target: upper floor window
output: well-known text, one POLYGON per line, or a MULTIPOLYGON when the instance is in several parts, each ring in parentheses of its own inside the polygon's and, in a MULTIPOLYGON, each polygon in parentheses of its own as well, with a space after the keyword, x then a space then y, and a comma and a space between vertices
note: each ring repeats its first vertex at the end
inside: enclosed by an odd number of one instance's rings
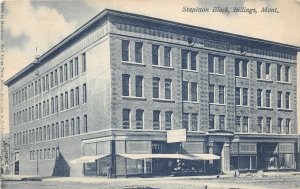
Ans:
POLYGON ((152 86, 153 90, 153 98, 159 98, 160 96, 160 78, 156 77, 153 77, 152 85, 154 86, 152 86))
POLYGON ((266 90, 266 107, 271 107, 271 90, 266 90))
POLYGON ((54 84, 55 86, 58 85, 58 75, 57 70, 54 70, 54 84))
POLYGON ((248 61, 246 60, 236 59, 235 62, 235 76, 246 77, 248 77, 248 61))
POLYGON ((224 130, 225 128, 225 115, 219 115, 219 129, 224 130))
POLYGON ((76 87, 75 90, 75 106, 78 106, 79 104, 79 87, 76 87))
POLYGON ((240 132, 241 131, 240 126, 241 128, 241 116, 236 116, 235 121, 235 130, 236 132, 240 132))
POLYGON ((290 122, 291 120, 290 119, 286 119, 286 134, 290 134, 291 130, 290 126, 290 122))
POLYGON ((86 133, 88 132, 88 126, 87 115, 84 115, 83 120, 83 132, 86 133))
POLYGON ((64 81, 63 71, 63 67, 61 65, 59 68, 60 79, 60 83, 63 83, 64 81))
POLYGON ((126 74, 123 74, 122 77, 122 95, 125 96, 129 96, 130 94, 130 76, 126 74))
POLYGON ((271 121, 272 121, 271 117, 267 117, 266 120, 266 133, 270 133, 271 131, 271 121))
POLYGON ((83 84, 83 103, 87 103, 87 89, 86 84, 83 84))
POLYGON ((130 127, 130 109, 123 109, 123 129, 129 129, 130 127))
POLYGON ((221 86, 220 84, 219 89, 219 103, 221 104, 225 104, 225 86, 221 86))
POLYGON ((143 95, 143 76, 136 76, 136 96, 138 97, 142 97, 143 95))
POLYGON ((243 132, 248 132, 248 130, 249 122, 248 117, 244 116, 243 119, 243 132))
POLYGON ((281 81, 282 79, 282 65, 279 65, 278 63, 277 68, 277 81, 281 81))
POLYGON ((171 130, 172 128, 172 112, 170 111, 166 111, 165 114, 165 129, 167 130, 171 130))
POLYGON ((155 65, 159 65, 159 46, 157 45, 152 45, 152 64, 155 65))
POLYGON ((285 82, 290 82, 290 66, 285 66, 285 82))
POLYGON ((257 132, 260 133, 262 132, 262 130, 263 124, 262 126, 263 117, 257 117, 257 132))
POLYGON ((211 114, 209 116, 209 129, 214 129, 215 127, 215 115, 211 114))
POLYGON ((208 64, 209 72, 212 73, 224 74, 225 72, 225 60, 224 62, 225 57, 216 55, 209 54, 208 57, 208 64))
POLYGON ((184 101, 188 101, 188 90, 189 90, 188 86, 188 82, 187 81, 183 81, 182 84, 182 100, 184 101))
POLYGON ((191 101, 197 102, 198 100, 198 84, 194 82, 191 82, 191 101))
POLYGON ((279 134, 282 133, 282 121, 283 119, 282 118, 278 118, 278 132, 279 134))
POLYGON ((86 72, 86 53, 83 53, 82 56, 82 73, 86 72))
POLYGON ((68 68, 67 64, 64 64, 64 80, 67 81, 68 79, 68 68))
POLYGON ((265 75, 266 73, 266 78, 267 80, 271 80, 271 64, 270 63, 266 63, 266 70, 265 75))
POLYGON ((160 111, 156 110, 154 110, 153 113, 153 129, 156 130, 160 129, 160 111))
POLYGON ((74 67, 75 66, 74 70, 74 74, 76 77, 79 73, 78 59, 78 58, 77 56, 75 59, 74 67))
POLYGON ((287 91, 285 96, 286 100, 286 107, 284 108, 289 109, 290 109, 290 93, 288 92, 287 91))
POLYGON ((122 61, 129 61, 129 41, 124 41, 123 39, 122 44, 122 61))
POLYGON ((144 62, 143 61, 143 56, 142 58, 143 54, 142 52, 143 50, 143 43, 139 42, 136 42, 135 45, 135 62, 140 63, 144 62))
POLYGON ((262 106, 262 89, 257 89, 257 106, 260 107, 262 106))
POLYGON ((191 131, 197 131, 198 125, 198 114, 196 113, 192 113, 191 118, 191 123, 192 121, 191 126, 191 131))
POLYGON ((246 106, 248 105, 248 89, 247 88, 243 88, 243 105, 246 106))
POLYGON ((172 80, 170 79, 165 79, 165 99, 172 99, 172 80))
POLYGON ((282 91, 278 91, 277 94, 277 106, 278 108, 282 108, 282 91))
POLYGON ((171 48, 169 47, 164 47, 164 66, 169 67, 171 66, 171 48))
POLYGON ((262 62, 257 62, 257 78, 260 79, 262 78, 262 62))
POLYGON ((211 84, 209 86, 209 103, 213 103, 215 102, 214 98, 215 99, 214 93, 215 89, 215 86, 211 84))
POLYGON ((136 129, 142 129, 143 127, 143 118, 144 110, 138 109, 136 111, 136 129))
POLYGON ((73 60, 71 60, 69 64, 70 72, 70 78, 73 78, 74 76, 74 71, 73 60))
POLYGON ((185 129, 189 130, 189 114, 187 113, 183 113, 182 120, 182 128, 185 129))
POLYGON ((193 71, 197 70, 197 52, 185 50, 183 49, 181 52, 181 59, 182 65, 182 69, 191 70, 195 70, 193 71))

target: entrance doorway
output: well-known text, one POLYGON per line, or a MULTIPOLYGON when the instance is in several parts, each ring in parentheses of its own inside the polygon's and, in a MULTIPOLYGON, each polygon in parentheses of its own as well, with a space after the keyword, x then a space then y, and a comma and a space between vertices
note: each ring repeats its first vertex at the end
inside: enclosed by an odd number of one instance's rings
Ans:
POLYGON ((278 143, 258 143, 257 146, 257 168, 263 170, 271 170, 278 169, 278 164, 277 166, 278 158, 278 143))

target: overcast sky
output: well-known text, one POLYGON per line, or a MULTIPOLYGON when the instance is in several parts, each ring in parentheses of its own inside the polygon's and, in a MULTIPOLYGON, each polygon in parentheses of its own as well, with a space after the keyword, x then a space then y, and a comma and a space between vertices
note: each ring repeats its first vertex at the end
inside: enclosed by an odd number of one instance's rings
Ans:
POLYGON ((4 33, 4 42, 5 47, 4 58, 5 67, 4 78, 6 80, 33 61, 36 55, 41 55, 74 31, 105 8, 109 8, 129 12, 146 15, 189 24, 258 38, 300 46, 300 0, 187 0, 125 0, 121 1, 117 0, 89 0, 41 1, 34 1, 24 0, 20 1, 10 0, 5 2, 4 33), (211 11, 214 6, 226 7, 230 10, 236 7, 256 8, 258 14, 238 13, 197 13, 183 12, 183 7, 189 7, 194 8, 198 6, 204 8, 210 8, 211 11), (278 13, 269 14, 260 12, 263 7, 273 8, 277 7, 278 13))

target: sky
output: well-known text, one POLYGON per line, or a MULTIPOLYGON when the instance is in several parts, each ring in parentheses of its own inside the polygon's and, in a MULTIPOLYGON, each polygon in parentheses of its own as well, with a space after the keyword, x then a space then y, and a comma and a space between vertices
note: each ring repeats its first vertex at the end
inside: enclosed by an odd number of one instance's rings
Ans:
MULTIPOLYGON (((107 8, 150 16, 217 30, 273 41, 300 46, 300 0, 125 0, 121 1, 117 0, 42 0, 37 1, 23 0, 0 0, 4 5, 4 15, 1 19, 4 23, 4 29, 0 28, 4 33, 4 37, 0 44, 4 46, 4 71, 3 80, 8 79, 34 60, 35 57, 44 53, 104 9, 107 8), (235 7, 256 8, 257 13, 235 13, 231 12, 227 13, 213 12, 205 13, 193 12, 183 12, 184 7, 197 8, 195 7, 203 8, 226 7, 231 11, 235 7), (277 8, 278 13, 261 13, 262 7, 277 8)), ((5 132, 8 132, 8 108, 7 104, 8 100, 6 87, 4 89, 4 118, 5 132)), ((297 84, 300 84, 300 78, 297 84)))

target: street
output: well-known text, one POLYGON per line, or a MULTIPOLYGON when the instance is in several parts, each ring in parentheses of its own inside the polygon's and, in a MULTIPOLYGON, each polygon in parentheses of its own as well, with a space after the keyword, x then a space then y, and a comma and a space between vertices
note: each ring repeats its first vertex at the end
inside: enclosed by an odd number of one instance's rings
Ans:
POLYGON ((152 178, 130 178, 126 179, 122 178, 115 179, 97 178, 84 178, 76 180, 69 178, 53 178, 45 179, 42 181, 7 181, 1 184, 4 189, 38 189, 42 188, 51 189, 90 189, 183 189, 187 188, 194 189, 199 189, 207 187, 207 189, 246 189, 259 188, 263 189, 270 188, 286 188, 291 189, 296 188, 300 188, 300 175, 294 175, 289 175, 264 176, 260 178, 255 176, 247 176, 236 178, 222 178, 204 179, 200 176, 190 177, 174 177, 152 178))

